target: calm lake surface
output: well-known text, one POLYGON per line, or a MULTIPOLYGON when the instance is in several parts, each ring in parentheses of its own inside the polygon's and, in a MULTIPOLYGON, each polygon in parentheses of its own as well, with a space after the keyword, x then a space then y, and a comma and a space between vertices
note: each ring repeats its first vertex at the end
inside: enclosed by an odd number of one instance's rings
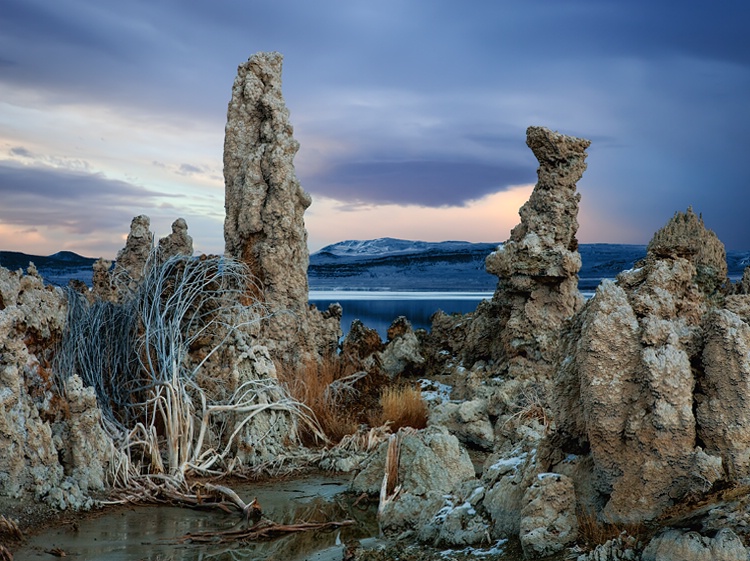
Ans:
POLYGON ((402 292, 380 291, 310 291, 309 301, 321 310, 326 310, 331 303, 339 302, 343 307, 342 328, 345 335, 356 318, 362 321, 366 326, 377 330, 385 341, 387 329, 396 317, 403 315, 410 321, 414 329, 422 328, 429 329, 431 325, 430 318, 438 309, 446 313, 465 313, 474 311, 481 300, 492 298, 492 292, 402 292))
POLYGON ((108 511, 71 525, 51 529, 34 536, 14 556, 15 561, 47 561, 57 558, 48 552, 54 549, 65 551, 65 557, 81 561, 269 561, 340 561, 343 556, 344 543, 350 540, 359 540, 365 543, 373 541, 378 534, 375 505, 371 500, 368 507, 353 506, 355 497, 341 494, 348 488, 349 476, 313 476, 294 480, 249 484, 235 489, 247 503, 256 496, 266 517, 278 523, 291 524, 303 521, 319 522, 352 520, 355 524, 331 531, 318 531, 293 534, 275 540, 262 542, 195 545, 184 539, 185 534, 242 528, 238 513, 227 514, 217 510, 204 511, 164 506, 144 506, 108 511))

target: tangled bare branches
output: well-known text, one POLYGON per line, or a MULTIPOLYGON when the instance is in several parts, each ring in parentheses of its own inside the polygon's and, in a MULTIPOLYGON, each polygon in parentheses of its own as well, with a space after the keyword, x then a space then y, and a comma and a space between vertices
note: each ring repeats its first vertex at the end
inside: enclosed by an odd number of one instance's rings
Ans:
MULTIPOLYGON (((194 259, 178 255, 162 262, 154 251, 135 290, 120 295, 120 302, 98 301, 91 303, 75 292, 68 292, 69 308, 67 328, 55 368, 61 382, 76 372, 88 386, 94 387, 103 416, 103 424, 121 452, 112 466, 122 483, 148 495, 156 492, 149 483, 136 484, 133 479, 145 477, 167 489, 162 482, 169 480, 176 493, 186 495, 183 485, 188 474, 220 474, 232 471, 238 461, 232 454, 247 428, 260 415, 268 414, 289 424, 285 436, 293 442, 299 420, 319 430, 304 408, 284 391, 272 376, 237 374, 237 362, 248 347, 248 331, 269 314, 259 301, 246 304, 249 273, 243 263, 221 257, 194 259)), ((254 446, 261 446, 270 429, 257 436, 254 446)))

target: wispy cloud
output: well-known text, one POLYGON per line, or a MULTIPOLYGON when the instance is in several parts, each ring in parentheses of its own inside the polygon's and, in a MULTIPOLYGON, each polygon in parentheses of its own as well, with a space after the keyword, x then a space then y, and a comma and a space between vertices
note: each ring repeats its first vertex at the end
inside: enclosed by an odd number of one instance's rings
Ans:
POLYGON ((122 181, 109 179, 102 175, 55 168, 22 166, 10 161, 0 161, 0 196, 5 202, 0 208, 0 222, 18 228, 20 232, 50 228, 73 234, 83 235, 98 231, 122 232, 133 216, 140 213, 141 209, 155 207, 164 198, 174 198, 178 195, 151 190, 122 181))

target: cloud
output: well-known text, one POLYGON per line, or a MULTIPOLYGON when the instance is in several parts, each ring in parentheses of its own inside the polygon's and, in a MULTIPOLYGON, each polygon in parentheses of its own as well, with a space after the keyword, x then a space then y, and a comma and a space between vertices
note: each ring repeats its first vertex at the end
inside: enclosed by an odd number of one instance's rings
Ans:
POLYGON ((257 50, 278 50, 284 54, 284 93, 301 147, 295 166, 306 190, 339 200, 338 209, 393 203, 414 205, 408 209, 471 205, 467 202, 534 179, 535 161, 523 143, 525 126, 536 124, 592 139, 588 170, 581 185, 588 216, 597 216, 597 235, 604 236, 607 226, 645 240, 678 209, 704 205, 707 224, 713 215, 731 245, 750 247, 750 224, 741 215, 748 202, 745 157, 748 151, 746 93, 750 88, 750 44, 746 39, 747 4, 731 0, 714 9, 696 0, 686 0, 676 9, 670 3, 647 0, 624 2, 536 0, 522 3, 482 0, 459 6, 453 0, 356 2, 292 0, 258 3, 235 0, 204 2, 133 0, 4 0, 0 28, 0 134, 12 157, 36 166, 11 173, 3 162, 0 178, 35 184, 27 195, 5 192, 1 220, 51 213, 47 219, 66 228, 84 231, 94 219, 80 209, 91 200, 90 215, 107 215, 126 225, 135 212, 118 209, 164 206, 165 185, 176 178, 189 186, 213 177, 220 184, 220 137, 236 66, 257 50), (173 140, 162 132, 191 128, 216 133, 216 151, 204 158, 186 134, 173 140), (83 109, 92 119, 83 125, 56 120, 63 104, 83 109), (82 144, 79 130, 97 130, 96 121, 104 122, 108 144, 82 144), (140 180, 116 184, 88 169, 106 169, 112 178, 134 173, 140 180), (37 118, 57 127, 30 137, 28 122, 37 118), (44 176, 44 165, 79 169, 80 175, 66 176, 61 168, 44 176), (73 190, 67 200, 41 184, 73 190), (159 193, 138 187, 135 183, 159 184, 159 193), (138 158, 151 165, 142 173, 133 162, 138 158), (71 225, 63 219, 65 213, 76 217, 71 225), (17 214, 9 205, 17 201, 21 206, 17 214))
POLYGON ((174 198, 175 195, 154 191, 122 181, 110 179, 101 174, 80 172, 57 168, 24 166, 8 161, 0 161, 0 197, 4 202, 0 209, 0 223, 21 228, 57 228, 70 234, 85 234, 100 230, 121 231, 140 210, 154 206, 164 197, 174 198))
POLYGON ((464 206, 467 201, 478 199, 486 195, 508 189, 512 186, 533 181, 535 177, 533 169, 525 165, 507 164, 490 164, 479 162, 434 160, 430 161, 376 161, 344 162, 336 165, 323 176, 310 179, 306 183, 306 188, 312 192, 341 201, 362 204, 409 204, 429 207, 464 206))
POLYGON ((177 171, 178 174, 183 175, 190 175, 203 173, 203 170, 199 167, 190 164, 182 163, 177 171))
POLYGON ((22 146, 16 146, 18 147, 13 147, 9 150, 10 155, 17 156, 24 158, 33 158, 34 154, 30 151, 22 146))

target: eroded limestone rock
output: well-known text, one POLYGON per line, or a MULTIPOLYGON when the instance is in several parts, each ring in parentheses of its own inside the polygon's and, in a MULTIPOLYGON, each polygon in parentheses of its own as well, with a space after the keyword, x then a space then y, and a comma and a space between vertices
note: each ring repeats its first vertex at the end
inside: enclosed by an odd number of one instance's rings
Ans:
POLYGON ((481 304, 463 327, 465 340, 460 351, 465 363, 472 364, 478 360, 494 360, 504 375, 511 378, 522 377, 549 378, 557 356, 560 330, 564 322, 584 305, 577 286, 581 263, 576 236, 578 226, 577 217, 580 196, 576 191, 576 184, 585 170, 586 150, 591 143, 587 140, 563 135, 542 127, 528 127, 527 143, 539 161, 538 181, 530 198, 520 210, 521 223, 512 230, 510 238, 486 259, 487 271, 498 276, 498 285, 491 302, 481 304))
MULTIPOLYGON (((646 258, 635 269, 618 274, 617 282, 604 281, 586 307, 571 322, 563 338, 563 347, 555 381, 553 412, 558 431, 546 443, 559 448, 558 460, 548 458, 551 466, 568 454, 588 453, 593 461, 592 481, 596 496, 585 499, 588 504, 602 504, 601 517, 612 522, 639 522, 653 519, 679 500, 704 493, 718 480, 736 481, 748 475, 750 420, 740 409, 749 392, 743 380, 750 330, 741 317, 727 310, 710 312, 725 301, 716 290, 725 282, 724 252, 714 234, 690 211, 678 214, 655 235, 646 258)), ((734 308, 743 309, 742 296, 734 296, 734 308)))
POLYGON ((653 539, 644 550, 642 556, 642 561, 678 560, 685 561, 744 561, 748 559, 749 553, 737 535, 730 528, 725 528, 718 531, 715 537, 704 536, 695 531, 673 530, 668 530, 653 539))
MULTIPOLYGON (((421 431, 401 431, 398 436, 401 440, 398 464, 398 483, 401 489, 393 500, 381 506, 379 520, 382 531, 392 535, 407 531, 418 532, 422 530, 433 539, 441 533, 435 526, 430 530, 423 529, 435 523, 434 517, 445 505, 445 495, 449 494, 463 482, 473 481, 478 488, 473 466, 466 450, 460 447, 458 440, 443 427, 429 427, 421 431)), ((373 494, 379 493, 383 481, 388 443, 384 442, 372 455, 362 470, 354 478, 351 485, 352 491, 373 494)))
POLYGON ((87 494, 104 486, 111 456, 112 443, 99 426, 99 410, 92 390, 83 388, 72 379, 69 396, 61 396, 54 390, 51 366, 56 341, 60 341, 67 314, 66 299, 60 289, 45 286, 37 274, 25 275, 0 269, 0 411, 0 495, 14 497, 30 496, 59 508, 82 508, 92 504, 87 494))
POLYGON ((193 255, 193 242, 192 237, 187 234, 188 228, 186 221, 182 218, 179 218, 173 222, 171 227, 172 233, 160 239, 158 245, 158 253, 159 261, 164 262, 172 257, 180 255, 189 257, 193 255))
POLYGON ((226 255, 245 262, 254 278, 248 287, 249 296, 262 300, 272 314, 264 326, 264 336, 273 355, 279 359, 295 362, 331 353, 336 349, 340 335, 340 309, 332 309, 326 314, 309 307, 307 271, 309 257, 303 216, 312 199, 302 188, 295 175, 293 159, 300 145, 295 139, 281 88, 282 55, 278 53, 257 53, 239 67, 228 108, 224 147, 225 204, 226 213, 224 231, 226 255))
POLYGON ((144 215, 140 215, 133 218, 127 238, 125 247, 118 252, 113 275, 114 281, 118 292, 123 293, 135 290, 139 282, 143 277, 153 246, 154 237, 150 229, 150 218, 144 215))
POLYGON ((696 391, 698 435, 705 444, 707 453, 722 457, 727 476, 730 480, 737 481, 750 476, 750 411, 747 406, 750 401, 750 325, 731 311, 723 309, 712 311, 706 323, 705 346, 702 353, 703 376, 699 378, 700 388, 696 391))
POLYGON ((575 542, 578 534, 578 521, 576 515, 576 498, 572 480, 564 475, 543 472, 527 490, 524 498, 525 504, 521 512, 520 531, 520 539, 525 556, 530 558, 548 556, 558 552, 575 542))
POLYGON ((414 332, 410 323, 403 315, 394 320, 388 330, 388 340, 386 346, 378 356, 378 363, 386 374, 392 378, 405 373, 415 375, 420 374, 420 368, 425 361, 421 353, 420 343, 414 332))
POLYGON ((450 432, 458 437, 461 442, 470 447, 488 450, 492 449, 494 442, 494 430, 488 415, 486 401, 482 399, 474 399, 459 403, 453 402, 445 402, 437 405, 430 410, 429 421, 431 425, 445 426, 450 432))

